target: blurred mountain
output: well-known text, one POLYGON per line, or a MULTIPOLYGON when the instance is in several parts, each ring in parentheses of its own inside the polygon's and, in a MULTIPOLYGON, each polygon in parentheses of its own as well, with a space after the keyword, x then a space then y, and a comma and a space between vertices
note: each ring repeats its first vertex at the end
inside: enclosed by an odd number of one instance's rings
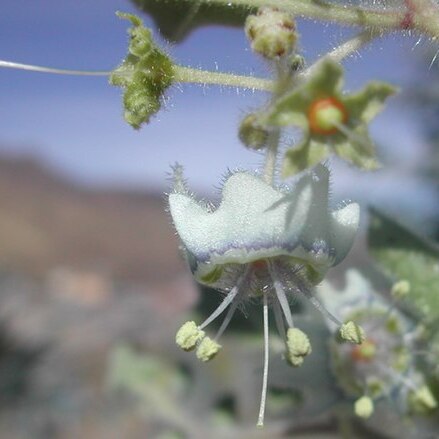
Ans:
POLYGON ((105 190, 85 188, 67 181, 32 158, 14 157, 0 157, 0 268, 4 271, 42 278, 50 271, 59 267, 105 273, 113 279, 132 282, 157 281, 172 278, 181 273, 183 265, 177 250, 178 243, 165 210, 165 202, 162 194, 112 189, 105 190))

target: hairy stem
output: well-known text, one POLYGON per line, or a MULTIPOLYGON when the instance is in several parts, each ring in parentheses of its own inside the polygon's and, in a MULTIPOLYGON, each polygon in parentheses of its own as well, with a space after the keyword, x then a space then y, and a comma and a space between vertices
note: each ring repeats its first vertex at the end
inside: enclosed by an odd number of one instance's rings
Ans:
POLYGON ((354 25, 383 30, 399 30, 412 29, 429 35, 434 38, 439 38, 439 22, 437 19, 439 13, 439 9, 430 0, 415 0, 422 5, 422 9, 414 11, 411 21, 407 23, 407 11, 395 9, 391 11, 370 10, 355 6, 350 6, 343 4, 335 4, 328 1, 320 0, 200 0, 207 4, 216 4, 241 6, 250 9, 255 9, 260 7, 267 6, 281 9, 297 16, 325 21, 334 22, 345 25, 354 25))
POLYGON ((272 91, 274 87, 273 81, 266 79, 249 76, 238 75, 226 73, 207 71, 186 67, 176 65, 174 68, 174 79, 178 82, 208 84, 212 84, 250 89, 264 91, 272 91))
MULTIPOLYGON (((251 76, 239 75, 218 72, 206 71, 175 65, 174 68, 174 81, 179 82, 220 85, 234 87, 263 91, 272 91, 274 87, 274 82, 268 79, 260 78, 251 76)), ((94 71, 62 69, 49 67, 26 64, 0 60, 0 67, 54 74, 84 76, 109 76, 113 71, 94 71)))

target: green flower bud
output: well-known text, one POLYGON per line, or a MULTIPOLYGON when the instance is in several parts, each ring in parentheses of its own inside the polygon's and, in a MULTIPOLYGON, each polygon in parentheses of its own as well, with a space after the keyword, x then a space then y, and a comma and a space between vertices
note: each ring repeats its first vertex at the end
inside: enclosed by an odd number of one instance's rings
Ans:
POLYGON ((130 14, 118 13, 119 17, 127 19, 133 24, 132 28, 128 31, 130 38, 127 57, 112 73, 109 78, 110 84, 124 88, 124 116, 126 121, 136 129, 140 128, 141 124, 149 122, 151 116, 159 111, 161 104, 161 98, 166 90, 172 83, 174 75, 173 64, 169 57, 156 46, 152 38, 152 32, 143 26, 141 19, 134 15, 130 14))
POLYGON ((239 130, 239 137, 242 143, 248 148, 257 150, 262 148, 266 145, 268 136, 268 131, 258 124, 258 118, 256 114, 253 113, 246 116, 241 123, 239 130))
POLYGON ((295 367, 301 366, 303 362, 305 357, 311 353, 312 351, 311 345, 308 336, 304 332, 299 329, 295 328, 289 328, 287 332, 287 359, 290 364, 295 367))
POLYGON ((354 405, 354 411, 357 416, 362 418, 364 419, 368 419, 373 413, 374 409, 374 405, 373 401, 370 397, 366 396, 363 396, 356 401, 354 405))
POLYGON ((197 358, 202 361, 206 362, 214 358, 221 348, 222 346, 215 341, 208 337, 205 337, 201 342, 198 347, 196 353, 197 358))
POLYGON ((365 334, 363 329, 358 325, 351 321, 349 321, 341 326, 339 332, 340 338, 344 341, 346 341, 357 344, 361 344, 365 339, 365 334))
POLYGON ((245 32, 251 43, 251 46, 254 51, 269 59, 275 59, 290 54, 294 49, 297 39, 297 35, 295 31, 295 22, 293 18, 290 14, 271 8, 265 7, 259 9, 257 15, 248 15, 245 25, 245 32))
POLYGON ((176 344, 182 348, 183 350, 188 351, 193 350, 197 344, 205 337, 204 331, 200 330, 193 320, 192 321, 185 322, 177 332, 176 337, 176 344))

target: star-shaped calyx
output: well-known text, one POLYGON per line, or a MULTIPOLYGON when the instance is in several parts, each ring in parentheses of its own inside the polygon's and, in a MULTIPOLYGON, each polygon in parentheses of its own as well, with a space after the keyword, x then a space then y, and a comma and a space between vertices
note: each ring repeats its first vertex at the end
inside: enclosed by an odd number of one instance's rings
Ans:
POLYGON ((300 77, 297 85, 274 101, 265 112, 261 113, 260 122, 261 126, 275 126, 279 127, 296 126, 303 130, 303 138, 300 144, 288 150, 284 159, 282 172, 284 177, 295 174, 320 162, 333 153, 352 164, 367 170, 375 169, 379 166, 374 145, 368 135, 368 126, 371 121, 381 110, 387 98, 396 92, 395 87, 383 82, 371 82, 361 91, 351 94, 342 94, 343 78, 343 71, 340 65, 330 60, 322 60, 312 68, 308 75, 300 77))

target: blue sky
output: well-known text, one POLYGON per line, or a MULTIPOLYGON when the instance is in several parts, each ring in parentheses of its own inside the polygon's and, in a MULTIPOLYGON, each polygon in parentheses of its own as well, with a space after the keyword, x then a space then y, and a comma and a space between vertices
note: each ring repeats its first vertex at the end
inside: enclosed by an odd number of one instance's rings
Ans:
MULTIPOLYGON (((169 90, 166 107, 149 125, 136 132, 122 121, 120 91, 108 85, 105 78, 60 76, 0 69, 0 151, 33 154, 75 180, 88 184, 110 184, 148 188, 163 188, 166 184, 166 173, 172 163, 179 162, 185 166, 189 179, 200 190, 205 191, 217 183, 227 168, 254 168, 261 164, 262 156, 245 150, 236 139, 237 124, 246 111, 264 102, 266 95, 216 87, 176 86, 169 90)), ((125 55, 127 23, 113 15, 116 10, 136 11, 128 0, 80 0, 70 1, 48 0, 2 0, 2 12, 0 16, 0 59, 74 69, 106 70, 115 67, 125 55)), ((372 125, 372 132, 391 164, 390 168, 373 176, 357 173, 343 166, 335 165, 334 189, 339 196, 358 197, 387 205, 391 199, 397 208, 411 209, 431 216, 437 209, 431 188, 412 175, 428 153, 412 110, 401 96, 392 100, 388 108, 372 125)), ((196 30, 183 44, 176 46, 160 40, 176 61, 182 64, 208 69, 217 69, 244 74, 270 75, 269 69, 249 51, 243 32, 239 29, 211 27, 196 30)), ((418 38, 389 35, 346 62, 348 90, 355 90, 371 79, 387 80, 402 86, 412 81, 416 72, 422 72, 428 80, 429 70, 420 61, 420 48, 413 49, 418 38)), ((311 61, 353 33, 354 29, 346 29, 300 20, 301 46, 307 59, 311 61)))

